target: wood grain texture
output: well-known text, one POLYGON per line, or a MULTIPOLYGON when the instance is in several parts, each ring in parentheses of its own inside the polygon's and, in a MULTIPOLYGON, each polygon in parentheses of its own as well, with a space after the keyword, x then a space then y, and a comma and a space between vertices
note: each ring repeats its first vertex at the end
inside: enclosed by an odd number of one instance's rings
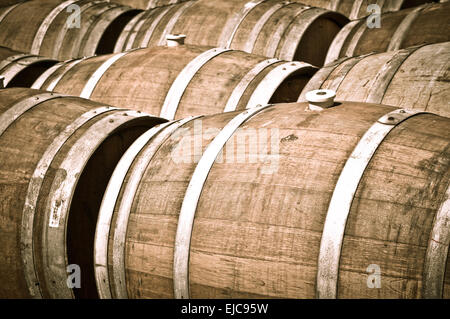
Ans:
POLYGON ((27 1, 28 0, 0 0, 0 8, 6 7, 19 3, 27 1))
MULTIPOLYGON (((231 27, 237 27, 237 29, 227 29, 232 21, 244 11, 247 0, 216 1, 206 0, 197 0, 185 9, 179 17, 170 33, 177 34, 186 34, 186 44, 217 46, 223 46, 230 42, 230 48, 241 50, 270 57, 280 57, 287 60, 300 60, 320 65, 327 49, 335 35, 348 20, 340 14, 323 9, 309 9, 310 10, 318 10, 312 22, 301 14, 307 14, 308 8, 301 10, 304 6, 297 3, 288 4, 280 0, 262 1, 242 16, 242 21, 238 19, 231 27), (264 52, 265 44, 275 37, 279 41, 284 38, 293 48, 289 53, 283 54, 274 50, 272 54, 264 52), (262 18, 264 22, 255 41, 253 34, 250 40, 250 31, 254 29, 262 18), (278 9, 268 16, 264 16, 272 7, 279 5, 278 9), (307 33, 322 34, 313 39, 307 33), (316 56, 310 54, 313 47, 316 51, 316 56), (306 29, 299 32, 298 29, 306 29), (283 23, 279 22, 282 17, 283 23), (302 50, 298 49, 300 45, 302 50)), ((156 12, 140 19, 144 22, 137 27, 137 35, 135 39, 131 39, 128 47, 150 46, 158 44, 169 19, 186 4, 182 3, 166 7, 152 9, 156 12), (147 41, 142 42, 143 34, 147 34, 147 41)), ((282 46, 276 45, 275 49, 281 50, 282 46)))
MULTIPOLYGON (((52 19, 48 20, 49 25, 43 28, 44 34, 37 53, 41 55, 62 60, 89 55, 94 55, 98 51, 102 52, 103 48, 98 46, 107 46, 111 53, 119 34, 117 28, 121 29, 132 17, 141 11, 132 8, 103 1, 93 1, 81 0, 73 2, 80 7, 80 27, 67 27, 68 21, 73 23, 73 11, 66 11, 65 7, 52 19), (112 40, 113 44, 107 43, 112 40)), ((30 52, 37 32, 45 20, 54 9, 64 1, 41 0, 24 2, 12 10, 7 15, 0 23, 0 44, 22 52, 30 52)))
MULTIPOLYGON (((207 178, 197 207, 192 236, 189 265, 190 291, 192 298, 314 298, 320 240, 329 202, 340 172, 353 149, 370 126, 382 115, 392 111, 392 107, 363 103, 345 102, 322 112, 309 111, 306 104, 280 104, 266 109, 243 124, 240 129, 251 131, 263 127, 271 131, 279 145, 277 168, 270 174, 261 173, 266 163, 250 160, 251 147, 269 144, 267 137, 253 144, 251 132, 244 141, 235 135, 227 143, 222 154, 224 159, 231 158, 237 147, 247 145, 242 160, 215 162, 207 178)), ((339 271, 338 298, 421 298, 422 268, 434 217, 449 185, 450 145, 450 120, 436 115, 426 114, 412 117, 396 127, 379 147, 364 174, 353 202, 345 235, 339 271), (381 266, 381 289, 368 289, 366 268, 372 263, 381 266)), ((192 143, 195 136, 201 139, 200 155, 220 129, 238 113, 232 112, 202 118, 200 130, 194 120, 179 129, 190 134, 176 134, 162 143, 154 157, 143 159, 149 163, 135 195, 128 223, 125 252, 126 281, 129 298, 173 298, 172 268, 173 264, 173 248, 179 213, 186 189, 199 158, 193 155, 196 146, 192 143), (182 147, 189 151, 181 162, 174 162, 173 150, 182 147)), ((448 291, 447 276, 444 291, 448 291)), ((110 234, 109 246, 114 243, 110 234)))
MULTIPOLYGON (((397 30, 408 16, 412 14, 417 14, 409 23, 408 27, 401 31, 401 37, 393 40, 401 43, 395 43, 398 49, 429 43, 436 43, 445 42, 450 40, 450 23, 447 18, 450 12, 450 3, 446 3, 426 4, 419 8, 410 8, 396 12, 383 14, 381 16, 381 28, 368 28, 366 23, 361 23, 361 28, 362 35, 355 37, 356 29, 348 35, 341 49, 338 57, 363 55, 372 52, 384 52, 388 50, 392 38, 397 30), (353 47, 354 49, 349 51, 348 47, 353 47), (420 10, 415 13, 414 10, 420 10)), ((331 62, 331 57, 326 59, 327 63, 331 62)), ((334 50, 332 45, 329 52, 334 50)))
MULTIPOLYGON (((22 237, 21 228, 24 205, 28 187, 37 164, 53 142, 76 120, 83 114, 105 105, 75 97, 63 97, 49 100, 36 105, 12 123, 0 137, 0 186, 1 210, 0 241, 6 248, 1 251, 1 280, 0 297, 5 298, 31 298, 25 278, 22 256, 22 237)), ((125 125, 121 125, 119 129, 112 131, 101 145, 86 164, 85 170, 80 171, 80 182, 72 185, 74 193, 72 198, 67 198, 63 201, 73 200, 74 204, 71 208, 71 217, 64 231, 68 233, 68 254, 59 256, 58 263, 74 262, 81 265, 83 287, 75 295, 81 297, 95 297, 95 285, 89 278, 89 272, 93 266, 86 251, 92 251, 92 242, 96 221, 96 206, 101 198, 110 174, 117 161, 130 144, 143 132, 163 120, 150 117, 143 117, 139 120, 130 116, 125 125)), ((54 297, 51 286, 66 285, 65 279, 58 283, 52 273, 57 266, 47 259, 47 251, 56 248, 65 250, 66 241, 49 242, 47 236, 49 225, 49 210, 45 209, 45 204, 51 194, 50 188, 61 173, 59 165, 76 141, 80 141, 87 130, 100 120, 117 111, 112 110, 94 117, 76 130, 73 134, 68 136, 46 170, 42 185, 39 190, 37 205, 34 209, 34 221, 32 226, 34 266, 38 280, 36 284, 44 297, 49 298, 54 297)), ((35 90, 14 88, 0 90, 0 113, 4 112, 26 97, 32 97, 43 92, 35 90)))
POLYGON ((146 9, 153 9, 153 8, 165 6, 182 2, 189 0, 107 0, 111 2, 129 6, 131 7, 145 10, 146 9))
MULTIPOLYGON (((187 65, 197 57, 211 48, 202 46, 183 45, 178 47, 156 47, 140 49, 129 52, 113 63, 103 74, 93 90, 90 99, 112 105, 125 105, 130 108, 143 111, 152 114, 159 115, 163 104, 171 87, 187 65)), ((201 66, 184 90, 175 115, 177 119, 192 115, 211 114, 223 112, 228 101, 234 89, 247 74, 259 63, 267 58, 237 50, 232 50, 216 56, 201 66)), ((113 55, 105 55, 86 59, 67 71, 52 90, 58 92, 79 96, 87 83, 97 69, 113 55)), ((307 81, 315 72, 315 68, 306 66, 295 72, 289 70, 289 76, 284 80, 278 82, 278 89, 267 102, 294 102, 307 81)), ((245 108, 252 94, 258 85, 270 71, 283 62, 268 65, 253 77, 238 102, 237 109, 245 108)), ((47 79, 41 89, 48 89, 51 82, 61 74, 58 70, 47 79)), ((64 64, 60 69, 65 69, 64 64)))
POLYGON ((321 88, 336 90, 337 99, 342 100, 366 102, 369 96, 373 94, 381 78, 389 72, 387 67, 396 55, 402 52, 410 52, 396 70, 391 71, 377 97, 378 101, 383 104, 428 111, 449 117, 450 113, 449 95, 450 91, 449 81, 450 59, 450 41, 445 43, 429 44, 422 47, 369 55, 365 57, 357 57, 336 62, 326 66, 314 76, 301 93, 298 101, 305 101, 305 95, 308 91, 321 88), (332 70, 325 79, 320 76, 326 68, 332 70))

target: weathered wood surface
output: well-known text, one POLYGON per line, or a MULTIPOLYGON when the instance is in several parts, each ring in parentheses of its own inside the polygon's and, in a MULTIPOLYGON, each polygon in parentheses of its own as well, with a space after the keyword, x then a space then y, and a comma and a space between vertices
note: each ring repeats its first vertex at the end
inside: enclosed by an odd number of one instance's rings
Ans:
POLYGON ((112 52, 119 33, 127 22, 140 11, 129 7, 102 1, 90 1, 86 0, 72 1, 39 0, 25 2, 16 6, 0 19, 0 45, 19 51, 28 52, 62 60, 92 55, 99 53, 112 52), (73 4, 80 8, 80 20, 78 25, 74 8, 69 7, 73 4))
MULTIPOLYGON (((236 132, 225 145, 221 163, 216 161, 209 172, 196 208, 189 255, 190 298, 314 298, 317 292, 316 277, 321 237, 331 197, 344 165, 358 142, 373 124, 383 115, 395 109, 391 107, 351 102, 344 102, 321 112, 306 110, 307 104, 281 104, 268 108, 247 120, 240 128, 240 134, 247 131, 247 141, 237 142, 236 132), (266 161, 251 156, 261 154, 261 147, 271 145, 266 161), (267 136, 253 142, 261 128, 269 129, 272 142, 267 136), (237 145, 247 145, 238 162, 235 157, 237 145), (273 171, 262 173, 272 165, 273 171)), ((422 298, 425 259, 436 214, 446 197, 450 179, 450 119, 431 114, 418 114, 395 126, 378 148, 366 168, 353 199, 343 241, 337 286, 337 298, 422 298), (367 267, 374 264, 381 268, 381 288, 369 288, 367 267)), ((120 187, 109 231, 108 255, 110 290, 113 298, 121 293, 130 298, 172 298, 174 294, 173 273, 174 247, 179 215, 188 186, 199 159, 218 132, 236 116, 235 112, 205 117, 187 123, 163 137, 170 126, 154 136, 136 156, 124 178, 114 183, 115 188, 120 187), (119 236, 125 236, 125 247, 114 246, 119 236), (122 272, 126 280, 121 287, 114 279, 122 272), (120 254, 124 259, 124 264, 115 262, 120 254), (125 222, 119 219, 118 214, 126 217, 125 222), (184 149, 184 156, 177 152, 184 149)), ((440 297, 449 298, 450 274, 447 270, 440 297)))
POLYGON ((67 298, 75 296, 88 298, 97 296, 92 269, 92 246, 98 209, 107 181, 117 161, 130 144, 143 132, 163 120, 121 109, 107 108, 102 104, 74 97, 59 97, 35 90, 15 88, 0 90, 0 124, 2 128, 0 135, 0 242, 3 247, 0 252, 0 298, 67 298), (82 282, 81 289, 69 289, 66 283, 67 277, 66 267, 68 263, 76 263, 82 267, 81 278, 82 282), (5 127, 11 111, 27 99, 30 108, 5 127), (49 221, 55 220, 55 214, 60 217, 59 225, 50 226, 49 221), (70 157, 76 146, 78 151, 75 156, 70 157), (62 166, 69 162, 73 164, 70 168, 62 166), (60 192, 65 187, 68 193, 60 192), (59 197, 57 203, 51 200, 59 197))
POLYGON ((382 13, 397 11, 421 5, 430 2, 438 2, 440 1, 420 0, 381 0, 376 1, 370 0, 321 0, 295 0, 291 2, 297 2, 312 6, 320 7, 339 12, 353 20, 365 17, 373 13, 367 9, 370 4, 378 4, 382 13))
POLYGON ((0 0, 0 8, 6 7, 19 3, 24 2, 29 0, 0 0))
POLYGON ((135 8, 146 10, 148 9, 152 9, 156 7, 160 7, 178 3, 186 1, 190 1, 188 0, 108 0, 111 2, 129 6, 135 8))
POLYGON ((130 108, 143 111, 170 119, 194 115, 211 114, 241 109, 271 102, 294 102, 303 88, 317 69, 306 63, 281 61, 247 53, 242 51, 232 50, 220 53, 219 49, 201 46, 182 45, 177 47, 158 47, 146 48, 110 55, 92 57, 75 64, 69 62, 64 64, 52 74, 46 74, 32 87, 88 98, 112 105, 125 105, 130 108), (197 60, 204 54, 212 54, 209 60, 197 60), (173 112, 168 111, 164 104, 170 101, 173 112), (181 95, 178 103, 174 98, 177 92, 181 95), (113 63, 104 67, 108 61, 113 63), (195 67, 191 72, 186 70, 195 67), (187 82, 182 82, 186 78, 187 82))
POLYGON ((127 40, 115 47, 115 52, 120 52, 127 48, 145 47, 155 45, 161 45, 165 43, 165 34, 185 34, 187 44, 227 47, 270 57, 275 57, 290 61, 294 60, 303 61, 317 65, 322 65, 327 50, 334 37, 348 20, 340 14, 320 8, 310 8, 297 3, 291 3, 279 0, 259 1, 237 0, 222 1, 218 0, 201 0, 197 1, 189 1, 174 5, 153 9, 144 14, 138 20, 132 20, 121 35, 127 40))
POLYGON ((0 76, 4 76, 3 87, 30 87, 41 74, 52 66, 58 62, 52 59, 46 58, 41 56, 26 54, 3 47, 0 47, 0 76))
POLYGON ((381 15, 380 28, 369 28, 366 19, 362 19, 352 22, 345 27, 337 34, 330 47, 324 64, 327 64, 339 58, 347 56, 357 56, 374 52, 382 52, 400 49, 428 43, 436 43, 450 41, 450 21, 448 17, 450 14, 450 2, 445 3, 427 4, 421 6, 381 15))
POLYGON ((356 57, 331 63, 319 70, 302 91, 298 101, 306 101, 305 95, 308 91, 322 88, 336 91, 337 99, 341 100, 377 103, 421 110, 437 113, 444 116, 450 117, 450 42, 445 42, 383 53, 368 55, 364 57, 356 57))

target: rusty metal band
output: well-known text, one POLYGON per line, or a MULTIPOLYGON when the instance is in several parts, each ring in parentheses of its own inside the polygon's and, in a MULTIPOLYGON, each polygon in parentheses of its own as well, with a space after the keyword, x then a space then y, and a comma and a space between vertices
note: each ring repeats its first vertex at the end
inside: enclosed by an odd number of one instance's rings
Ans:
POLYGON ((108 137, 113 132, 126 123, 141 118, 150 117, 146 114, 127 110, 125 111, 117 110, 101 119, 88 128, 69 150, 59 166, 56 170, 56 173, 49 191, 49 195, 45 205, 45 218, 48 218, 48 224, 44 225, 43 246, 46 248, 43 253, 43 268, 45 272, 44 278, 51 299, 52 298, 73 298, 73 290, 67 286, 67 273, 66 269, 67 263, 67 255, 66 248, 64 244, 67 231, 66 226, 73 195, 80 176, 86 164, 93 154, 98 148, 108 137))
POLYGON ((118 163, 109 181, 103 197, 97 221, 94 243, 94 266, 95 276, 98 294, 101 299, 112 299, 108 269, 108 243, 112 219, 117 200, 125 178, 132 164, 138 155, 151 139, 174 122, 168 122, 152 128, 140 136, 128 149, 124 154, 118 163))
POLYGON ((425 259, 423 279, 423 298, 432 299, 438 299, 443 298, 444 284, 445 275, 450 239, 450 187, 448 187, 443 202, 437 212, 434 221, 425 259))
POLYGON ((408 14, 404 18, 398 26, 391 38, 387 51, 392 51, 400 49, 405 38, 415 19, 419 16, 420 12, 429 5, 424 5, 415 8, 408 14))
MULTIPOLYGON (((162 10, 158 15, 152 22, 150 26, 145 32, 143 39, 141 40, 140 47, 145 47, 149 46, 150 42, 151 39, 156 29, 163 18, 169 11, 169 10, 174 7, 168 6, 161 9, 162 10)), ((156 9, 154 10, 158 10, 160 9, 156 9)))
POLYGON ((185 91, 190 82, 197 72, 208 62, 212 59, 221 54, 229 51, 231 49, 215 48, 204 52, 198 56, 188 63, 185 67, 179 74, 175 80, 172 84, 167 94, 163 105, 159 116, 170 120, 174 119, 178 106, 185 91))
MULTIPOLYGON (((299 6, 294 13, 292 19, 288 20, 289 16, 282 17, 284 23, 279 23, 277 28, 268 41, 267 46, 266 44, 265 49, 264 56, 271 57, 275 56, 280 44, 284 39, 284 35, 287 31, 290 25, 305 11, 309 10, 311 8, 307 6, 299 6)), ((297 3, 293 3, 293 5, 301 5, 297 3)))
POLYGON ((253 116, 272 105, 266 105, 246 110, 234 117, 219 133, 210 143, 201 157, 194 171, 186 191, 181 208, 177 226, 174 251, 173 277, 174 285, 174 294, 175 298, 180 299, 190 298, 189 283, 189 259, 190 245, 192 232, 196 209, 205 183, 208 175, 217 157, 229 139, 241 125, 253 116))
POLYGON ((343 27, 336 36, 333 40, 330 46, 325 59, 324 65, 327 65, 332 62, 339 59, 342 49, 348 37, 354 28, 355 28, 361 23, 365 23, 365 21, 360 20, 356 20, 350 22, 343 27))
POLYGON ((106 71, 118 60, 125 55, 132 52, 132 51, 136 50, 135 48, 134 50, 130 50, 122 53, 115 54, 109 58, 99 66, 86 83, 80 95, 80 97, 88 99, 90 98, 96 86, 106 71))
POLYGON ((183 125, 200 117, 196 116, 183 119, 172 123, 158 134, 144 149, 133 166, 125 188, 122 197, 117 213, 117 218, 114 227, 114 231, 112 252, 112 274, 110 274, 114 283, 114 288, 111 292, 113 298, 124 299, 128 298, 125 277, 125 253, 126 235, 129 217, 137 189, 149 163, 160 147, 177 129, 183 125))
POLYGON ((252 52, 258 37, 261 31, 266 24, 267 22, 278 10, 291 4, 292 3, 288 1, 280 3, 276 3, 265 12, 260 18, 257 22, 248 36, 245 44, 243 49, 241 50, 248 52, 252 52))
POLYGON ((33 54, 39 54, 40 48, 48 29, 55 18, 65 9, 69 6, 78 0, 70 0, 64 2, 60 4, 56 7, 46 16, 44 20, 39 27, 34 37, 30 52, 33 54))
POLYGON ((65 97, 65 95, 52 93, 43 93, 28 97, 18 102, 13 106, 0 115, 0 137, 10 125, 22 115, 26 112, 34 107, 39 104, 49 100, 58 98, 65 97))
POLYGON ((252 10, 257 6, 267 0, 253 0, 248 2, 242 7, 240 11, 236 13, 229 19, 227 21, 222 31, 221 35, 219 39, 219 47, 230 48, 232 41, 240 26, 245 19, 252 10))
POLYGON ((269 59, 263 61, 259 63, 245 75, 234 89, 230 96, 224 109, 224 113, 225 112, 235 111, 238 104, 244 93, 252 81, 263 71, 268 67, 272 65, 281 61, 277 59, 269 59))
POLYGON ((134 42, 135 37, 137 36, 138 30, 138 25, 142 25, 146 19, 142 19, 146 14, 150 14, 146 10, 138 14, 134 17, 128 22, 123 30, 120 34, 118 39, 115 44, 113 52, 115 53, 119 53, 123 51, 126 51, 128 46, 131 48, 134 42))
POLYGON ((293 74, 298 71, 305 68, 316 68, 311 65, 307 63, 301 62, 286 62, 276 67, 267 74, 264 78, 258 85, 253 92, 246 106, 247 109, 252 108, 259 105, 267 104, 277 89, 284 81, 286 79, 293 74))
POLYGON ((179 8, 173 15, 167 23, 163 31, 159 40, 158 45, 162 46, 165 45, 166 41, 166 37, 171 33, 176 23, 181 15, 191 6, 196 2, 194 1, 190 1, 180 4, 179 8))
POLYGON ((316 297, 323 299, 333 299, 337 298, 337 292, 339 265, 346 224, 354 197, 362 177, 370 161, 378 148, 388 134, 399 124, 416 114, 425 113, 420 111, 402 109, 398 109, 387 114, 381 117, 376 123, 371 126, 361 139, 346 162, 337 182, 330 202, 325 221, 320 245, 316 291, 316 297))
POLYGON ((52 142, 44 152, 35 168, 28 185, 24 206, 22 212, 21 233, 20 241, 21 253, 24 269, 25 279, 31 296, 35 297, 42 297, 39 287, 39 282, 34 265, 33 242, 33 233, 35 210, 43 181, 54 158, 61 148, 74 133, 82 126, 90 120, 95 117, 106 112, 117 109, 110 107, 100 107, 85 113, 78 118, 64 129, 52 142))
POLYGON ((55 60, 49 59, 39 56, 31 56, 20 59, 19 61, 17 61, 12 63, 8 66, 2 70, 0 74, 5 78, 5 82, 4 84, 5 86, 17 75, 23 70, 35 63, 50 61, 56 62, 55 60))
POLYGON ((406 49, 400 50, 393 52, 392 57, 383 66, 378 72, 371 86, 370 91, 365 101, 365 102, 370 103, 381 103, 388 87, 393 78, 400 67, 405 60, 414 52, 422 46, 417 46, 406 49))

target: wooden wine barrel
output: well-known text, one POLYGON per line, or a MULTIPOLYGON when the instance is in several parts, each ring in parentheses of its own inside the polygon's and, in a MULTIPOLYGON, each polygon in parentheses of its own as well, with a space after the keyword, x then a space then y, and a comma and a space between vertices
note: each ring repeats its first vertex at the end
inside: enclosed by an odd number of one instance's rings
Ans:
POLYGON ((450 42, 444 42, 383 53, 366 55, 361 57, 347 58, 331 63, 320 69, 302 91, 298 101, 306 101, 305 95, 309 91, 317 89, 329 89, 335 91, 338 100, 356 101, 372 103, 378 103, 400 107, 417 109, 437 113, 450 118, 450 42))
POLYGON ((130 6, 134 8, 137 8, 145 10, 152 9, 156 7, 160 7, 178 3, 183 2, 189 0, 110 0, 110 2, 118 3, 124 5, 130 6))
POLYGON ((433 114, 357 102, 343 102, 322 111, 309 111, 306 103, 291 103, 170 122, 146 132, 127 150, 115 169, 102 202, 96 229, 94 259, 97 286, 101 298, 431 298, 450 298, 450 260, 447 255, 450 238, 450 119, 433 114))
POLYGON ((18 52, 4 47, 0 47, 0 77, 3 77, 3 87, 30 87, 42 73, 58 62, 55 60, 40 56, 18 52))
POLYGON ((74 296, 87 298, 97 296, 92 266, 93 241, 97 216, 103 194, 111 173, 123 153, 134 140, 148 129, 165 120, 152 117, 142 113, 108 106, 76 97, 69 97, 53 93, 21 88, 0 89, 0 198, 2 204, 0 230, 0 242, 3 248, 0 252, 0 298, 69 298, 74 296), (66 283, 70 274, 66 270, 67 264, 78 264, 81 268, 81 289, 69 289, 66 283))
POLYGON ((436 0, 393 0, 384 1, 362 0, 331 0, 333 1, 325 0, 295 0, 291 2, 299 2, 308 5, 324 8, 342 13, 343 14, 353 20, 365 17, 374 12, 368 10, 368 6, 372 4, 377 4, 379 7, 382 13, 397 11, 421 5, 430 2, 440 2, 436 0))
POLYGON ((279 0, 264 1, 260 0, 201 0, 197 1, 189 1, 174 5, 153 9, 140 14, 130 21, 122 33, 116 45, 114 52, 120 52, 130 48, 145 47, 156 45, 164 45, 166 34, 187 34, 186 44, 215 46, 235 49, 270 57, 275 57, 290 61, 294 60, 307 62, 318 66, 322 65, 327 51, 334 37, 348 21, 343 15, 320 8, 306 7, 300 4, 279 0))
POLYGON ((328 51, 325 63, 325 65, 339 58, 347 56, 357 56, 374 52, 381 52, 390 51, 427 43, 436 43, 450 41, 450 21, 448 17, 450 13, 450 2, 445 3, 427 4, 413 8, 391 13, 381 15, 380 24, 381 28, 369 28, 366 19, 362 19, 348 23, 336 36, 328 51))
POLYGON ((0 15, 0 45, 19 51, 55 58, 61 60, 112 52, 118 36, 126 24, 137 14, 142 11, 101 0, 91 1, 87 0, 73 1, 40 0, 21 3, 11 6, 0 15), (80 20, 77 20, 78 7, 80 20))
POLYGON ((123 105, 168 119, 181 118, 192 115, 211 114, 248 108, 261 104, 281 102, 295 102, 300 92, 317 69, 307 63, 281 61, 251 54, 242 51, 187 45, 180 45, 175 47, 164 46, 131 50, 121 53, 80 59, 59 64, 45 73, 33 84, 33 88, 79 96, 112 105, 123 105))

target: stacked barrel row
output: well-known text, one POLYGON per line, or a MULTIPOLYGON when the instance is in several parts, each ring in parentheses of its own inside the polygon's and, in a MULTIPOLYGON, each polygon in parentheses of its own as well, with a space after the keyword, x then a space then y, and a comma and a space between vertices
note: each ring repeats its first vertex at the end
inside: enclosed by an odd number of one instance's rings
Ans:
POLYGON ((0 79, 5 89, 0 90, 0 194, 1 205, 0 298, 427 298, 450 298, 450 123, 449 86, 450 44, 449 3, 424 4, 420 1, 377 1, 383 15, 349 21, 367 15, 368 1, 213 1, 209 0, 165 1, 85 1, 33 0, 0 5, 0 79), (81 286, 68 285, 68 270, 73 264, 81 268, 81 286), (318 99, 335 91, 338 102, 313 105, 310 90, 318 99), (373 268, 382 285, 368 281, 373 268), (379 19, 380 28, 372 27, 370 19, 379 19))

